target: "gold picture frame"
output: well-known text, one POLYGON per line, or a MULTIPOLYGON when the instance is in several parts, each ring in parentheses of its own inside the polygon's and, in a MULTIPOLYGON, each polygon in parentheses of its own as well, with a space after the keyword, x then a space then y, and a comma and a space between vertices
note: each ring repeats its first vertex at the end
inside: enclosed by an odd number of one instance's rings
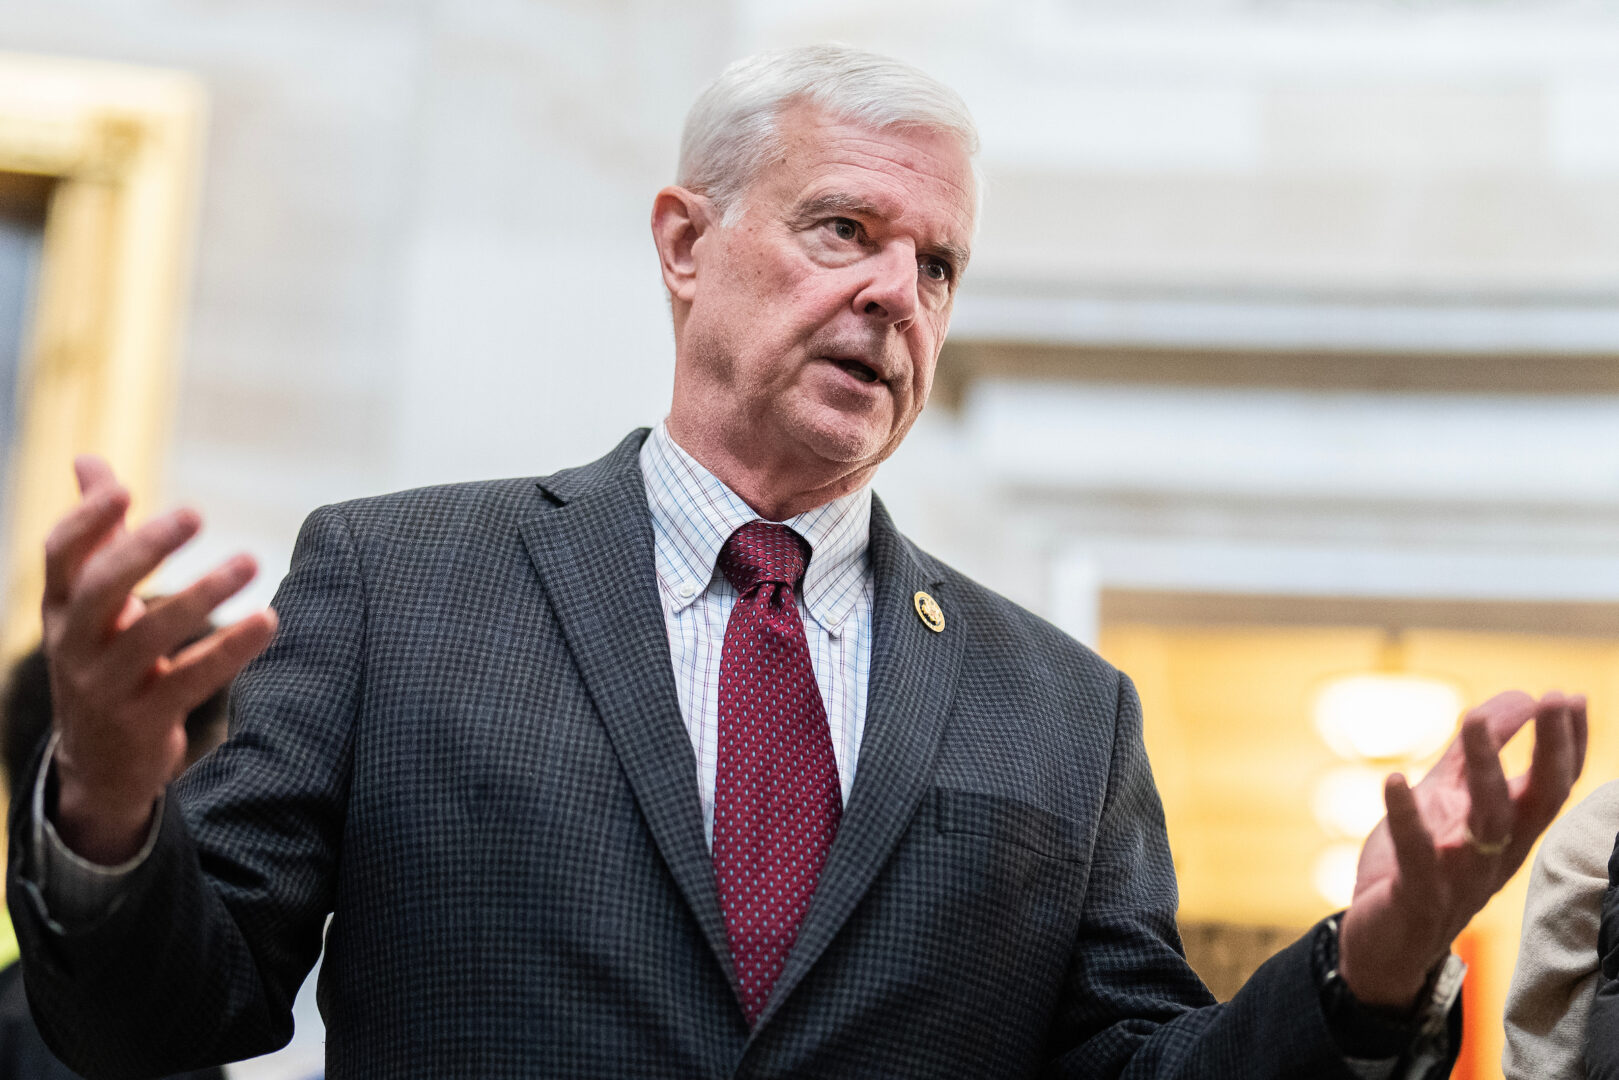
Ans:
POLYGON ((70 465, 74 455, 91 451, 107 458, 131 491, 137 517, 157 499, 176 391, 176 364, 198 198, 206 94, 199 80, 186 73, 93 61, 0 53, 0 172, 26 188, 30 177, 44 184, 44 229, 28 334, 20 355, 16 439, 11 456, 3 556, 5 589, 0 619, 0 658, 8 660, 37 641, 43 580, 42 544, 50 528, 78 497, 70 465))

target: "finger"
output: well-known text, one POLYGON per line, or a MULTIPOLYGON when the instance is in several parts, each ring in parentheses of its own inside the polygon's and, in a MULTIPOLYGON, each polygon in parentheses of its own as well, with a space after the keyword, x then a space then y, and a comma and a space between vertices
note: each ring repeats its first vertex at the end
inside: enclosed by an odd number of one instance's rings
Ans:
POLYGON ((76 457, 74 461, 74 471, 81 494, 87 496, 102 488, 115 488, 119 486, 115 475, 108 462, 99 456, 91 454, 83 454, 76 457))
POLYGON ((190 638, 206 627, 209 614, 221 603, 236 593, 256 575, 256 564, 250 556, 239 555, 225 562, 184 589, 154 603, 117 638, 98 666, 97 682, 111 694, 133 690, 149 675, 156 660, 174 653, 190 638))
POLYGON ((1385 778, 1383 791, 1389 829, 1401 876, 1412 888, 1423 889, 1438 876, 1438 857, 1431 834, 1423 821, 1415 798, 1404 776, 1398 772, 1385 778))
POLYGON ((147 610, 147 603, 136 595, 131 594, 125 597, 125 601, 113 622, 113 631, 117 633, 126 630, 141 618, 147 610))
POLYGON ((1510 835, 1513 823, 1513 805, 1507 782, 1498 754, 1499 747, 1495 742, 1487 719, 1472 714, 1464 723, 1461 737, 1466 758, 1466 777, 1470 803, 1467 820, 1468 829, 1476 840, 1486 844, 1498 842, 1510 835))
POLYGON ((1509 691, 1497 695, 1469 711, 1464 721, 1464 733, 1467 722, 1481 722, 1489 738, 1490 752, 1495 754, 1527 723, 1535 716, 1539 701, 1520 691, 1509 691))
POLYGON ((157 517, 96 551, 85 563, 74 591, 66 635, 69 640, 99 639, 107 630, 137 584, 154 570, 170 554, 197 534, 202 523, 194 511, 182 509, 157 517))
MULTIPOLYGON (((1520 691, 1506 691, 1469 710, 1462 722, 1483 722, 1490 731, 1497 750, 1507 742, 1516 731, 1534 715, 1535 699, 1520 691)), ((1447 787, 1454 781, 1460 781, 1466 772, 1466 756, 1462 738, 1459 731, 1457 736, 1448 744, 1440 758, 1427 772, 1418 787, 1429 786, 1447 787)))
MULTIPOLYGON (((85 454, 76 456, 74 463, 75 473, 82 497, 97 492, 116 490, 128 491, 118 480, 109 463, 99 455, 85 454)), ((121 519, 113 528, 114 535, 123 532, 124 523, 121 519)))
POLYGON ((114 534, 129 505, 129 494, 123 489, 115 486, 99 488, 89 494, 56 524, 47 538, 45 546, 45 601, 47 605, 65 603, 84 560, 114 534))
POLYGON ((1588 739, 1587 701, 1583 695, 1575 695, 1568 699, 1575 746, 1574 778, 1577 780, 1582 773, 1586 758, 1588 739))
POLYGON ((1542 701, 1536 718, 1535 739, 1529 771, 1517 801, 1524 833, 1532 837, 1550 823, 1565 800, 1577 775, 1577 752, 1573 713, 1567 701, 1559 694, 1548 694, 1542 701))
POLYGON ((170 669, 157 682, 152 692, 160 701, 165 710, 190 711, 232 680, 242 667, 264 650, 273 638, 277 624, 277 617, 273 609, 266 609, 219 630, 180 652, 173 660, 170 669))

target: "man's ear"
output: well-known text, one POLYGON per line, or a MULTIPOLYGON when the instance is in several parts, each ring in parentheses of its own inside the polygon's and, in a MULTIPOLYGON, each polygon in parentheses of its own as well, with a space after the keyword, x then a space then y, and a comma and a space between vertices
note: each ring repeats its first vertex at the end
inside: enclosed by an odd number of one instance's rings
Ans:
POLYGON ((651 220, 652 232, 659 255, 662 275, 672 298, 689 304, 694 298, 698 271, 697 245, 716 222, 712 202, 706 197, 680 186, 670 186, 661 190, 655 198, 651 220))

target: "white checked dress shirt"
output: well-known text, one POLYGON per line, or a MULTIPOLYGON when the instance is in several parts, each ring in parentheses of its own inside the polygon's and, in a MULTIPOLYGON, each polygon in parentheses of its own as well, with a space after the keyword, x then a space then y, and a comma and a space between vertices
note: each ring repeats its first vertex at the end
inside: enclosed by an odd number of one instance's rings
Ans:
MULTIPOLYGON (((738 527, 760 518, 736 494, 676 444, 662 423, 647 438, 640 455, 654 531, 656 572, 682 715, 693 743, 705 834, 712 847, 718 732, 718 687, 725 628, 738 594, 715 565, 722 546, 738 527)), ((783 522, 807 540, 812 552, 797 598, 813 668, 826 712, 844 802, 848 799, 863 733, 871 652, 873 582, 867 556, 872 492, 864 488, 783 522)))

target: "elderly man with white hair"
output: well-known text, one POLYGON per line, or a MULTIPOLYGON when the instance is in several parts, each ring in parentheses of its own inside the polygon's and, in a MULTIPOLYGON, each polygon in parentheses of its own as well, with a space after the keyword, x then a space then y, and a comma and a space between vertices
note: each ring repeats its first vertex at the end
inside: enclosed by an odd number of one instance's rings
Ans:
POLYGON ((891 59, 830 45, 759 56, 731 66, 691 110, 676 184, 657 193, 650 222, 676 331, 670 414, 591 464, 542 477, 417 490, 318 509, 307 521, 275 604, 167 660, 169 648, 254 573, 237 557, 161 603, 144 606, 130 590, 201 526, 186 509, 123 530, 128 497, 101 461, 80 459, 82 501, 51 535, 44 611, 57 729, 12 816, 10 896, 40 1027, 63 1058, 90 1077, 139 1077, 260 1053, 288 1038, 293 994, 325 943, 320 989, 331 1077, 1430 1077, 1447 1071, 1459 1038, 1457 933, 1518 865, 1579 774, 1586 740, 1583 699, 1502 695, 1472 713, 1446 756, 1415 789, 1389 778, 1386 821, 1367 842, 1352 906, 1279 954, 1230 1002, 1217 1005, 1185 962, 1175 928, 1176 885, 1132 683, 1077 642, 914 547, 869 488, 924 406, 974 234, 978 195, 972 120, 951 90, 891 59), (223 748, 167 789, 186 706, 234 676, 232 734, 223 748), (1531 720, 1537 733, 1532 769, 1509 782, 1496 751, 1531 720))

